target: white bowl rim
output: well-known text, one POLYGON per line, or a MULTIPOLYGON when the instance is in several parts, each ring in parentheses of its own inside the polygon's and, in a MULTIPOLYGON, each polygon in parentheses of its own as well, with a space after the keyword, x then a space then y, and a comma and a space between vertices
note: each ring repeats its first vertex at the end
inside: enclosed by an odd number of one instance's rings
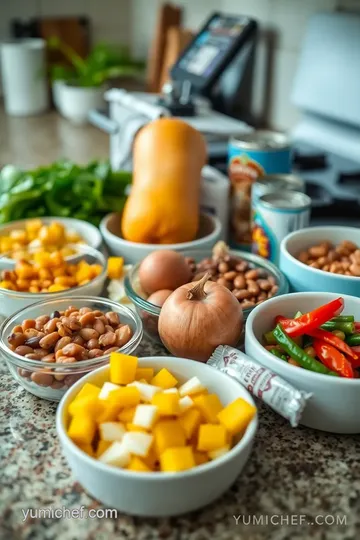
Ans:
POLYGON ((114 214, 118 214, 120 212, 114 212, 106 215, 101 221, 99 227, 104 239, 107 236, 122 244, 135 248, 151 250, 165 249, 174 250, 183 250, 194 249, 194 244, 196 244, 199 248, 203 242, 207 242, 218 237, 221 234, 222 228, 221 222, 217 216, 203 212, 200 213, 211 219, 214 225, 214 230, 207 235, 195 240, 187 242, 171 244, 152 244, 128 241, 123 238, 116 235, 109 231, 108 227, 108 223, 110 219, 114 214))
POLYGON ((341 377, 337 377, 318 373, 291 365, 284 361, 277 358, 268 351, 258 340, 255 336, 253 329, 253 321, 267 304, 268 307, 271 303, 281 302, 281 300, 290 297, 294 298, 294 302, 296 305, 296 299, 306 296, 313 298, 315 298, 320 295, 331 295, 334 299, 340 297, 344 299, 345 303, 347 299, 352 299, 359 300, 360 305, 360 299, 349 295, 340 295, 336 293, 318 292, 300 292, 298 293, 291 293, 269 299, 265 302, 255 307, 253 311, 250 314, 246 322, 245 335, 245 340, 250 338, 261 351, 266 355, 268 359, 274 362, 274 366, 280 366, 285 372, 292 373, 296 370, 301 369, 302 376, 310 379, 314 377, 320 381, 336 384, 346 385, 344 384, 360 385, 360 378, 356 379, 341 377))
MULTIPOLYGON (((68 224, 71 229, 71 224, 68 222, 75 222, 83 224, 84 228, 86 226, 90 228, 89 235, 91 237, 95 235, 96 239, 94 243, 90 245, 85 242, 82 243, 93 249, 99 250, 102 242, 102 237, 98 227, 89 222, 75 218, 70 217, 48 216, 42 216, 38 218, 46 225, 45 221, 55 221, 62 222, 66 225, 68 224)), ((36 218, 26 218, 22 219, 4 223, 0 227, 0 239, 3 233, 7 229, 11 230, 15 228, 19 227, 32 219, 38 219, 36 218)), ((3 261, 11 263, 14 259, 7 258, 3 257, 2 260, 3 261)), ((65 258, 66 260, 74 256, 70 255, 65 258)))
MULTIPOLYGON (((258 427, 258 409, 256 404, 247 389, 234 379, 224 373, 218 372, 228 377, 241 386, 246 395, 246 400, 257 409, 255 415, 246 429, 245 433, 239 442, 234 445, 226 454, 208 462, 178 473, 164 472, 158 473, 141 471, 136 473, 125 469, 114 467, 104 464, 97 459, 90 456, 80 449, 68 436, 64 427, 62 419, 65 407, 65 402, 69 393, 81 386, 96 374, 109 369, 109 365, 104 365, 83 377, 68 389, 62 397, 57 408, 56 415, 56 426, 57 434, 59 438, 63 437, 66 442, 77 455, 83 459, 90 465, 94 465, 95 462, 100 471, 111 472, 119 477, 123 476, 135 479, 140 478, 155 482, 173 480, 177 478, 180 473, 180 478, 195 476, 215 468, 219 464, 223 464, 237 454, 241 453, 246 445, 250 443, 255 437, 258 427)), ((213 368, 204 363, 200 363, 190 359, 167 356, 152 356, 150 357, 139 357, 139 361, 152 362, 159 360, 163 361, 167 359, 170 361, 177 360, 184 361, 191 364, 202 365, 204 369, 213 370, 213 368)))
POLYGON ((303 233, 308 232, 324 231, 324 234, 331 234, 332 231, 345 232, 346 230, 350 236, 354 230, 359 231, 359 229, 355 227, 339 226, 317 226, 315 227, 308 227, 288 234, 281 242, 280 247, 280 251, 291 260, 291 262, 302 270, 307 269, 310 273, 314 273, 324 277, 324 274, 340 280, 360 280, 360 276, 351 276, 339 274, 335 274, 319 269, 308 266, 297 259, 289 252, 287 247, 289 241, 296 237, 301 237, 303 233))

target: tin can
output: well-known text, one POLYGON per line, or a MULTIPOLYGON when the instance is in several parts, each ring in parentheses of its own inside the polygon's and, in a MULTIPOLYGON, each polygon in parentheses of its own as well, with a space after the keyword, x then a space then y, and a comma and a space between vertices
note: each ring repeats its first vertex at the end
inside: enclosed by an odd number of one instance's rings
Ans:
POLYGON ((278 193, 268 193, 259 197, 256 207, 256 211, 254 215, 253 240, 253 252, 277 264, 279 260, 279 249, 280 243, 287 234, 303 228, 309 226, 311 206, 311 199, 304 193, 292 191, 285 191, 278 193))
POLYGON ((291 171, 291 161, 289 140, 285 134, 263 130, 252 132, 239 138, 230 140, 228 158, 228 169, 231 186, 231 204, 230 215, 231 243, 232 247, 251 250, 251 198, 252 186, 258 178, 268 174, 285 174, 291 171))

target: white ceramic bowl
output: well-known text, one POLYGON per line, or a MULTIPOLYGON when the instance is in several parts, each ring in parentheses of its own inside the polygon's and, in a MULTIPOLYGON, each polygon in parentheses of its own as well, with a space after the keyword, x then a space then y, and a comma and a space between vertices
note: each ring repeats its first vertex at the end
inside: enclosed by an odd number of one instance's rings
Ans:
MULTIPOLYGON (((137 473, 105 465, 81 451, 68 437, 66 433, 68 422, 67 408, 86 381, 100 385, 108 378, 109 367, 105 366, 84 377, 65 394, 58 407, 56 419, 57 431, 63 451, 75 477, 90 494, 107 506, 129 514, 144 516, 172 516, 195 510, 208 504, 215 500, 233 484, 247 461, 250 454, 258 423, 257 414, 248 427, 242 439, 225 455, 213 461, 181 473, 137 473)), ((213 392, 217 393, 224 405, 239 397, 243 398, 255 406, 252 396, 237 381, 205 364, 185 359, 169 357, 149 357, 139 359, 140 366, 153 367, 158 370, 166 366, 181 382, 196 375, 213 392)))
POLYGON ((360 247, 360 229, 354 227, 329 226, 325 227, 312 227, 303 229, 290 234, 285 237, 281 243, 280 250, 280 269, 288 279, 292 291, 297 292, 307 291, 332 292, 342 294, 346 294, 360 297, 360 279, 359 277, 334 274, 310 267, 301 262, 296 258, 301 251, 304 251, 313 246, 327 240, 336 245, 345 240, 350 240, 360 247))
POLYGON ((221 222, 217 217, 206 214, 201 214, 199 232, 196 239, 190 242, 174 244, 150 244, 130 242, 121 237, 121 215, 117 213, 112 213, 104 217, 100 224, 100 230, 106 244, 111 253, 115 255, 124 257, 125 261, 130 264, 134 264, 140 261, 153 251, 158 250, 170 250, 181 251, 201 249, 211 249, 221 237, 222 229, 221 222))
MULTIPOLYGON (((99 229, 90 223, 82 220, 72 218, 50 217, 40 217, 41 221, 45 226, 55 221, 63 224, 65 228, 76 231, 83 239, 85 244, 95 249, 100 249, 102 242, 102 238, 99 229)), ((24 219, 22 220, 14 221, 0 226, 0 237, 6 235, 10 234, 11 231, 15 229, 25 229, 25 226, 29 219, 24 219)), ((6 269, 12 260, 6 257, 0 257, 0 269, 6 269)), ((70 257, 66 259, 72 259, 70 257)))
MULTIPOLYGON (((315 373, 292 365, 275 357, 262 346, 263 334, 274 328, 274 318, 279 315, 292 318, 298 310, 304 313, 310 311, 340 296, 338 294, 328 293, 296 293, 273 298, 256 307, 250 314, 246 322, 245 337, 245 350, 248 355, 264 366, 272 370, 299 389, 304 390, 313 394, 306 407, 301 420, 302 425, 329 432, 347 434, 360 433, 360 379, 348 379, 315 373)), ((354 315, 356 320, 360 320, 360 299, 350 296, 342 295, 345 301, 343 315, 354 315)))
MULTIPOLYGON (((72 256, 73 261, 77 262, 84 258, 90 264, 100 264, 103 268, 102 272, 96 277, 86 284, 80 286, 74 287, 58 292, 35 293, 15 291, 7 289, 0 288, 0 316, 7 317, 11 316, 16 312, 36 302, 59 299, 68 298, 70 304, 71 296, 89 296, 93 297, 100 296, 104 288, 107 277, 107 270, 105 258, 101 252, 83 244, 75 245, 77 253, 72 256)), ((9 259, 9 265, 5 268, 10 269, 14 268, 15 264, 14 260, 9 259)))

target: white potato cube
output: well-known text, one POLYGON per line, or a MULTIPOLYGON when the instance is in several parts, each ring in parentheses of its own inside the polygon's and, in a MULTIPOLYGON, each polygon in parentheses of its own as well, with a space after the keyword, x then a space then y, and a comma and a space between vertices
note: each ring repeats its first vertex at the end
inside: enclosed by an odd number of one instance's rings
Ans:
POLYGON ((230 448, 230 445, 225 445, 225 446, 218 449, 214 450, 208 452, 208 456, 213 460, 222 456, 229 452, 230 448))
POLYGON ((186 382, 181 386, 180 385, 179 392, 181 397, 188 395, 190 395, 201 392, 201 391, 206 390, 204 386, 201 382, 198 377, 194 376, 186 382))
POLYGON ((140 393, 140 396, 141 400, 147 402, 151 402, 152 399, 155 394, 163 390, 161 388, 153 385, 142 383, 141 384, 138 380, 133 382, 126 386, 134 386, 138 388, 140 393))
POLYGON ((194 405, 194 403, 192 399, 187 395, 186 395, 179 400, 179 405, 181 413, 183 413, 194 405))
POLYGON ((153 435, 141 432, 128 432, 124 435, 122 443, 126 449, 130 454, 136 455, 142 457, 146 457, 149 451, 151 445, 153 441, 153 435))
POLYGON ((178 394, 178 392, 179 392, 177 388, 171 388, 163 390, 163 393, 168 394, 173 394, 171 393, 178 394))
POLYGON ((102 440, 109 441, 122 441, 123 437, 126 432, 124 425, 120 422, 106 422, 99 425, 100 437, 102 440))
POLYGON ((98 397, 99 399, 106 400, 108 397, 111 391, 116 390, 120 388, 120 386, 110 382, 105 382, 102 387, 98 397))
POLYGON ((157 417, 158 408, 155 405, 141 404, 137 405, 132 422, 135 425, 147 429, 151 429, 157 417))
POLYGON ((106 464, 123 468, 129 464, 130 460, 130 453, 126 449, 122 443, 118 442, 113 442, 113 444, 99 457, 99 461, 106 464))

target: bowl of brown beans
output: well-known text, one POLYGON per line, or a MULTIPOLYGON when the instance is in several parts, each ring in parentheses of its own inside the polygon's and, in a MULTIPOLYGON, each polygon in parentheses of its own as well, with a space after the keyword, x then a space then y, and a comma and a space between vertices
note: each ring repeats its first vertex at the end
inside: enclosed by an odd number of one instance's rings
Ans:
MULTIPOLYGON (((289 289, 288 282, 282 273, 270 262, 258 256, 245 252, 229 250, 223 242, 219 242, 212 251, 208 250, 200 250, 186 251, 182 253, 191 269, 192 275, 192 281, 198 281, 208 270, 212 275, 211 280, 219 283, 229 289, 238 300, 242 308, 245 320, 255 306, 270 298, 287 293, 289 289)), ((135 306, 137 312, 142 320, 145 334, 156 342, 161 343, 158 331, 158 320, 161 308, 149 302, 141 289, 138 276, 139 263, 133 267, 125 278, 124 284, 126 294, 135 306)))
POLYGON ((329 226, 327 227, 310 227, 287 235, 280 245, 280 268, 288 278, 292 291, 297 292, 331 292, 356 296, 360 296, 360 229, 353 227, 329 226))
POLYGON ((0 349, 10 371, 14 377, 24 388, 38 397, 54 401, 59 401, 68 388, 83 376, 93 370, 108 363, 111 352, 115 351, 130 354, 135 351, 142 338, 143 332, 141 320, 137 313, 115 302, 103 298, 78 296, 65 299, 48 300, 36 303, 19 311, 4 321, 0 328, 0 349))

